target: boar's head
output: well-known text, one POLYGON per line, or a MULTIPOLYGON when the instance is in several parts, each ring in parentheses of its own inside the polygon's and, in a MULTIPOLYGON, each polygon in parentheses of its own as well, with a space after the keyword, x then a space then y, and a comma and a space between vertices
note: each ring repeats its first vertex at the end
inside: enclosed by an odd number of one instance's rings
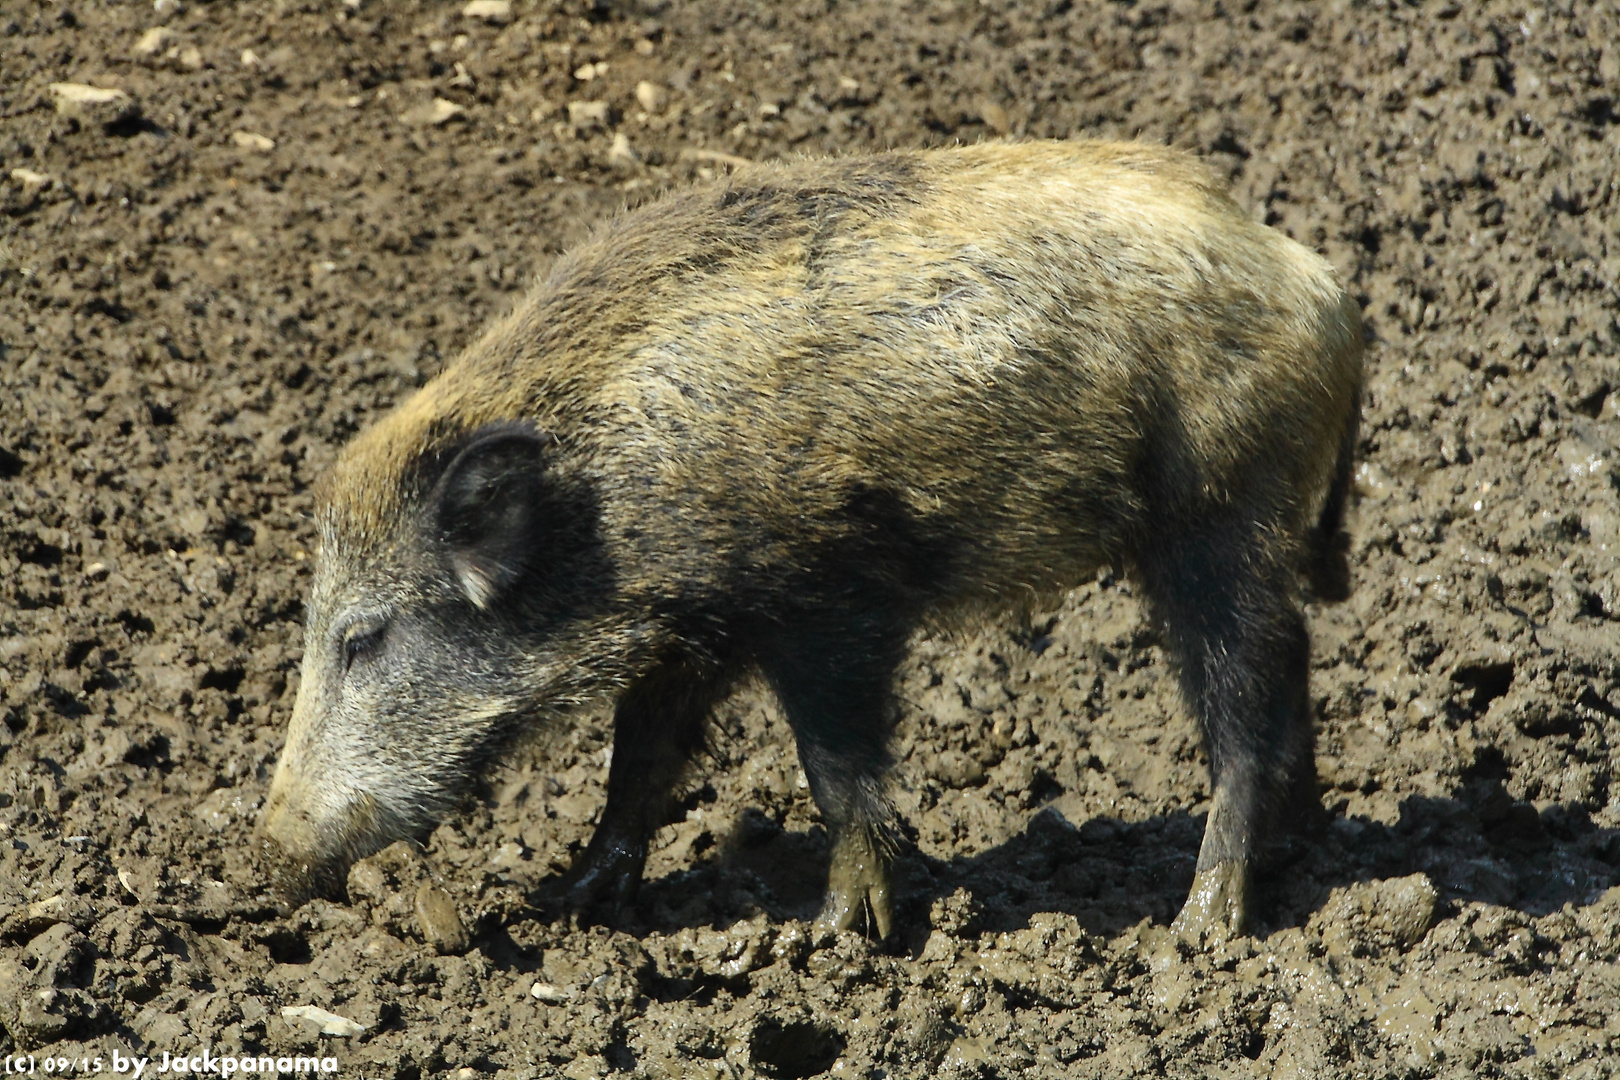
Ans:
POLYGON ((344 451, 319 501, 320 549, 307 606, 301 680, 290 726, 259 827, 264 847, 274 863, 276 890, 293 905, 316 893, 340 895, 347 866, 391 842, 429 829, 465 795, 482 767, 521 730, 620 687, 636 653, 638 632, 616 594, 589 482, 570 477, 556 443, 523 422, 496 422, 448 437, 440 424, 413 424, 408 409, 370 431, 344 451))

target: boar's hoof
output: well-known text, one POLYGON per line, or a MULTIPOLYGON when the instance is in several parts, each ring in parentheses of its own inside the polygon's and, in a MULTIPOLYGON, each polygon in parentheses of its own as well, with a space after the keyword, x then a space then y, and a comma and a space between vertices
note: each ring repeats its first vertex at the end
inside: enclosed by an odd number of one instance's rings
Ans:
POLYGON ((835 842, 832 854, 826 898, 817 922, 820 927, 838 930, 860 930, 874 934, 879 941, 889 938, 893 928, 893 902, 888 860, 880 846, 866 829, 846 829, 835 842))
POLYGON ((594 837, 587 849, 560 882, 562 904, 572 910, 582 913, 601 906, 609 919, 618 920, 633 902, 642 878, 646 856, 645 844, 611 841, 599 843, 594 837))
POLYGON ((1196 873, 1188 898, 1172 925, 1172 931, 1188 942, 1223 939, 1242 935, 1247 925, 1249 871, 1246 862, 1225 861, 1196 873))

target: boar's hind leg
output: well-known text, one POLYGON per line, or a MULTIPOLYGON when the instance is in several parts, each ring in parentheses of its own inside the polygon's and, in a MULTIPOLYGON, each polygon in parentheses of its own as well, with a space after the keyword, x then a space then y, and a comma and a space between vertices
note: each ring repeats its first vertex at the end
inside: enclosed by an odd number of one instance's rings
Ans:
POLYGON ((894 925, 889 863, 893 850, 893 813, 885 794, 885 774, 889 765, 888 744, 893 715, 890 700, 893 672, 904 631, 866 634, 840 634, 836 645, 827 644, 832 635, 808 635, 822 640, 796 639, 784 652, 783 660, 765 667, 794 733, 808 784, 832 839, 828 889, 819 923, 836 928, 871 930, 881 939, 888 937, 894 925))
POLYGON ((1211 767, 1213 795, 1191 894, 1176 921, 1176 929, 1186 936, 1243 932, 1248 915, 1250 868, 1286 803, 1294 799, 1303 811, 1317 800, 1307 686, 1309 642, 1289 563, 1276 552, 1275 536, 1251 522, 1209 522, 1154 543, 1140 560, 1149 600, 1165 629, 1185 700, 1197 719, 1211 767))
POLYGON ((593 837, 565 879, 566 901, 577 909, 605 901, 616 917, 633 898, 642 878, 650 835, 666 823, 673 789, 693 756, 704 746, 706 724, 713 706, 731 684, 716 673, 685 664, 671 664, 637 682, 624 693, 617 704, 606 804, 593 837))

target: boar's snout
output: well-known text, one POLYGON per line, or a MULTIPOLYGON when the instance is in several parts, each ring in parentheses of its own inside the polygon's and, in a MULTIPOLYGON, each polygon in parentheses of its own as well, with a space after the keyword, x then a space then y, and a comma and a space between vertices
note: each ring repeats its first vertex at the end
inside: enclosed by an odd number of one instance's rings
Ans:
POLYGON ((381 848, 386 842, 379 829, 373 800, 363 794, 320 798, 305 785, 285 780, 286 772, 279 770, 258 827, 261 854, 269 865, 271 889, 290 910, 317 896, 333 899, 344 898, 347 871, 353 862, 381 848))
POLYGON ((260 839, 260 852, 270 869, 269 884, 274 897, 287 912, 293 911, 314 897, 343 900, 346 869, 341 859, 330 859, 320 862, 294 856, 278 841, 263 835, 260 839))

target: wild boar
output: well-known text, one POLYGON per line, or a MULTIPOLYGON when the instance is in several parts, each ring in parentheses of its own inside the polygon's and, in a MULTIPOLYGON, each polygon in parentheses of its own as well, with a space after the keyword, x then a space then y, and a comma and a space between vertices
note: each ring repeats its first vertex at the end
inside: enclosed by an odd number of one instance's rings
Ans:
POLYGON ((345 447, 318 500, 319 560, 308 602, 301 686, 261 827, 290 897, 335 887, 349 862, 435 823, 520 733, 608 699, 617 703, 607 806, 567 885, 574 902, 627 901, 712 708, 745 672, 761 674, 780 700, 833 846, 824 921, 891 931, 893 813, 886 795, 893 676, 914 630, 1055 594, 1112 564, 1132 571, 1159 624, 1212 765, 1213 797, 1182 930, 1239 932, 1247 917, 1250 867, 1285 807, 1317 807, 1301 576, 1334 594, 1347 584, 1341 529, 1362 382, 1360 313, 1322 257, 1244 215, 1198 161, 1158 146, 1044 141, 762 165, 664 197, 608 223, 416 395, 345 447))

